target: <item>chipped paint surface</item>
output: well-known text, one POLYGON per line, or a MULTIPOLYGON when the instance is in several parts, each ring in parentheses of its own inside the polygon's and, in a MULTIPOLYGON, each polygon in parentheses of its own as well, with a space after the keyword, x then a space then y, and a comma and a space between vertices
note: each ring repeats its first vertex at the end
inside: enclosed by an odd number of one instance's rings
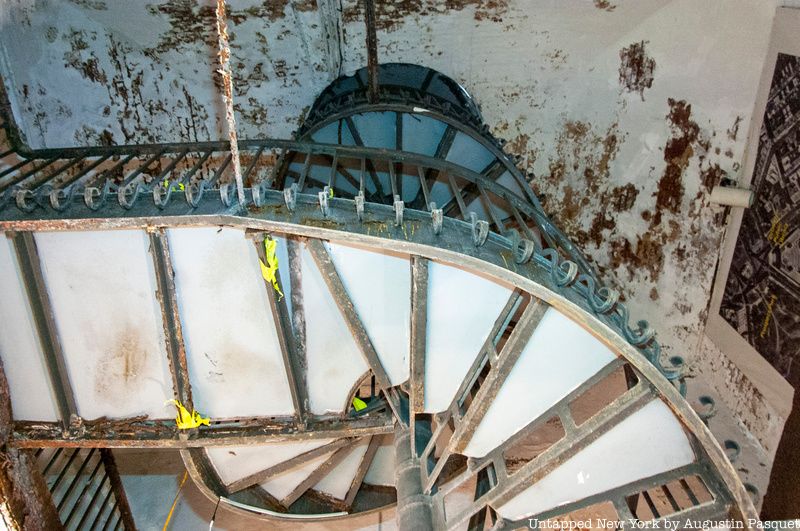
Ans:
MULTIPOLYGON (((404 0, 376 3, 380 62, 415 62, 439 70, 464 85, 475 98, 494 134, 507 140, 506 151, 519 156, 550 217, 586 250, 606 282, 620 287, 633 313, 657 324, 659 338, 668 354, 694 358, 703 355, 707 367, 723 367, 722 355, 700 345, 726 212, 708 201, 708 190, 722 178, 738 179, 775 7, 774 1, 712 0, 698 3, 691 0, 593 0, 569 5, 542 0, 404 0)), ((206 1, 130 2, 60 0, 34 10, 21 10, 19 24, 4 26, 2 68, 21 124, 32 147, 109 143, 132 143, 223 138, 223 116, 214 69, 213 7, 206 1)), ((234 93, 240 137, 289 137, 313 99, 340 71, 352 72, 366 64, 364 25, 358 1, 342 0, 340 15, 334 2, 306 0, 237 0, 229 3, 234 93)), ((705 378, 731 402, 758 401, 736 375, 732 369, 704 371, 705 378)), ((761 405, 735 411, 766 448, 772 449, 780 430, 760 421, 761 405)))

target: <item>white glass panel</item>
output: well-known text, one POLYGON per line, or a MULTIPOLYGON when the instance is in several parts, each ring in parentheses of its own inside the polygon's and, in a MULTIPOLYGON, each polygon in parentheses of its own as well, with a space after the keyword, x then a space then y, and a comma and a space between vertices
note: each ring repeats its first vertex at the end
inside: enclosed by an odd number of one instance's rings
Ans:
POLYGON ((214 228, 171 228, 168 234, 187 356, 187 360, 195 406, 202 414, 220 418, 251 416, 290 415, 294 410, 284 364, 266 290, 271 288, 263 280, 255 245, 241 230, 214 228))
POLYGON ((302 282, 304 309, 306 321, 307 378, 310 412, 317 414, 342 411, 351 389, 368 368, 344 320, 308 250, 304 247, 302 255, 302 282))
POLYGON ((322 479, 314 488, 319 491, 324 492, 340 500, 344 500, 361 462, 368 448, 369 441, 366 440, 353 447, 349 454, 322 479))
POLYGON ((476 140, 464 133, 458 132, 455 137, 451 148, 447 155, 446 160, 450 161, 477 172, 482 172, 491 161, 495 158, 488 149, 483 146, 476 140))
POLYGON ((292 469, 280 474, 261 484, 261 487, 279 500, 283 499, 289 494, 307 478, 321 465, 332 456, 333 451, 310 461, 296 468, 292 469))
POLYGON ((669 408, 660 399, 655 399, 616 426, 540 480, 500 507, 497 512, 503 517, 514 520, 535 514, 606 491, 625 484, 684 466, 694 461, 693 451, 680 423, 669 408))
POLYGON ((615 356, 608 348, 584 329, 556 310, 551 308, 546 312, 474 434, 464 452, 467 456, 482 457, 535 419, 613 360, 615 356))
POLYGON ((59 418, 44 359, 23 282, 18 270, 15 252, 10 239, 0 232, 0 314, 0 355, 8 382, 14 419, 21 420, 55 421, 59 418))
POLYGON ((148 238, 144 231, 99 231, 39 233, 35 236, 62 346, 79 413, 84 418, 91 419, 103 416, 118 417, 145 415, 155 418, 170 418, 175 410, 164 402, 173 397, 172 381, 169 371, 160 307, 155 296, 156 284, 148 238))
POLYGON ((336 268, 388 376, 393 386, 397 385, 409 379, 410 303, 410 264, 409 259, 336 244, 327 244, 336 268))
POLYGON ((372 463, 368 470, 364 480, 365 483, 374 485, 395 486, 395 453, 393 445, 383 445, 378 448, 372 463))
POLYGON ((425 412, 434 413, 445 410, 451 403, 459 386, 488 336, 494 323, 511 295, 510 289, 485 278, 451 266, 431 262, 429 268, 427 347, 425 359, 425 412))
POLYGON ((332 442, 332 439, 319 439, 321 440, 281 442, 254 446, 222 447, 213 447, 206 450, 208 456, 218 473, 223 483, 228 484, 286 461, 298 455, 332 442))

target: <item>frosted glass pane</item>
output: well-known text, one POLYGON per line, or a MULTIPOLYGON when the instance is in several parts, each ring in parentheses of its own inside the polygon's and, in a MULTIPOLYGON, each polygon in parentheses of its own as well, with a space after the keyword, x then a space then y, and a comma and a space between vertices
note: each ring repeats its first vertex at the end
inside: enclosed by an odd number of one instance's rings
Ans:
POLYGON ((369 441, 365 440, 352 448, 352 451, 319 482, 314 488, 319 491, 324 492, 340 500, 344 500, 361 462, 368 448, 369 441))
POLYGON ((342 411, 351 389, 368 368, 345 322, 308 250, 304 247, 302 254, 302 275, 304 306, 306 322, 307 378, 310 411, 315 414, 322 414, 342 411))
POLYGON ((365 483, 374 485, 395 486, 395 454, 394 447, 390 444, 379 447, 364 479, 365 483))
POLYGON ((464 133, 458 132, 455 137, 452 145, 447 155, 446 160, 460 165, 476 172, 482 172, 491 161, 495 159, 491 152, 477 141, 471 137, 464 133))
POLYGON ((208 457, 213 464, 223 482, 228 484, 286 461, 298 455, 332 442, 332 438, 316 440, 295 442, 280 442, 262 445, 252 446, 224 447, 213 447, 206 450, 208 457))
POLYGON ((306 479, 322 464, 331 456, 333 451, 310 461, 296 468, 289 470, 274 477, 260 485, 264 489, 279 500, 283 499, 306 479))
POLYGON ((609 363, 615 359, 615 355, 603 344, 588 332, 555 309, 550 308, 546 312, 474 434, 464 452, 467 456, 482 457, 534 420, 609 363))
POLYGON ((11 240, 2 234, 0 238, 0 325, 0 353, 9 387, 14 419, 23 420, 54 421, 59 419, 54 397, 49 384, 49 379, 23 282, 19 274, 15 253, 11 240))
POLYGON ((187 360, 195 407, 203 414, 218 418, 251 416, 290 415, 294 413, 289 386, 255 246, 240 230, 211 228, 170 229, 168 233, 187 355, 187 360))
POLYGON ((634 481, 678 468, 694 461, 693 451, 680 423, 669 408, 660 399, 654 399, 601 437, 540 480, 497 509, 502 517, 514 520, 526 517, 630 483, 634 481))
POLYGON ((410 261, 406 258, 335 244, 327 244, 336 268, 388 376, 393 386, 397 385, 409 379, 410 309, 410 261))
POLYGON ((512 293, 510 289, 485 278, 451 266, 430 262, 429 269, 427 342, 427 350, 425 358, 425 412, 432 413, 443 411, 450 405, 458 388, 487 338, 493 325, 512 293))
POLYGON ((160 308, 155 296, 156 284, 148 238, 144 231, 41 232, 35 235, 69 375, 73 387, 79 415, 88 419, 106 416, 114 418, 138 415, 147 415, 154 418, 169 418, 174 416, 174 408, 165 406, 165 401, 173 397, 172 381, 169 372, 160 308))

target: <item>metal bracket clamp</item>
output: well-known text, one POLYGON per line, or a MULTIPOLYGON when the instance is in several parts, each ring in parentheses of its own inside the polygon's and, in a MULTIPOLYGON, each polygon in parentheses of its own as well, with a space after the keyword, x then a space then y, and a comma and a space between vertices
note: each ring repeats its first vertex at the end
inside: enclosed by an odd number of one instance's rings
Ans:
POLYGON ((284 200, 288 210, 290 211, 294 211, 296 207, 296 203, 298 187, 296 183, 293 183, 291 186, 284 189, 284 200))
POLYGON ((514 258, 516 263, 523 264, 529 262, 533 255, 536 247, 533 241, 526 239, 521 239, 514 245, 514 258))
POLYGON ((17 207, 21 210, 25 212, 31 212, 35 209, 37 205, 35 201, 28 201, 34 198, 34 194, 31 190, 25 189, 20 189, 16 191, 15 196, 15 200, 17 207))
POLYGON ((158 183, 154 184, 153 187, 152 192, 154 204, 160 209, 163 209, 169 202, 172 192, 173 186, 174 186, 172 182, 169 182, 165 185, 158 183))
POLYGON ((437 209, 436 206, 437 206, 435 202, 431 202, 430 204, 432 223, 433 227, 433 231, 435 235, 439 235, 441 233, 443 226, 443 209, 437 209))
POLYGON ((357 216, 360 222, 364 220, 363 219, 365 208, 365 199, 363 191, 359 191, 359 192, 354 198, 357 216))
POLYGON ((399 195, 394 195, 394 201, 393 205, 395 213, 395 225, 398 226, 402 225, 403 221, 404 207, 404 202, 401 200, 399 195))
POLYGON ((329 215, 329 204, 328 200, 330 192, 330 186, 324 186, 323 191, 318 193, 319 202, 322 213, 326 219, 329 215))
POLYGON ((260 207, 264 204, 265 200, 265 192, 268 188, 266 181, 261 181, 259 184, 251 187, 251 193, 253 200, 253 202, 256 207, 260 207))
POLYGON ((470 220, 472 228, 473 244, 478 247, 481 246, 485 243, 488 236, 489 228, 489 224, 484 220, 479 220, 475 212, 470 212, 470 220))
POLYGON ((226 207, 230 207, 233 204, 235 187, 229 183, 221 185, 219 191, 222 202, 226 207))
POLYGON ((141 185, 138 183, 133 183, 126 186, 122 186, 117 189, 117 197, 120 205, 127 210, 131 209, 134 205, 142 189, 141 185))

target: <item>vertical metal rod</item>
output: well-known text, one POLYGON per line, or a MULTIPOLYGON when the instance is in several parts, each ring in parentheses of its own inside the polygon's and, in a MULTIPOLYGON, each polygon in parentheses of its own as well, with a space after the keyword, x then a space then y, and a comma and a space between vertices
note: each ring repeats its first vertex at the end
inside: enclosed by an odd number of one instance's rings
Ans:
POLYGON ((411 409, 410 416, 424 411, 424 403, 425 385, 424 387, 427 331, 428 264, 428 259, 413 255, 411 263, 411 302, 410 357, 410 405, 411 409))
MULTIPOLYGON (((305 408, 305 403, 307 399, 307 394, 304 386, 300 384, 296 375, 300 370, 296 361, 297 357, 294 351, 294 344, 291 326, 291 321, 285 299, 283 295, 278 296, 272 284, 265 279, 264 284, 267 293, 270 311, 274 321, 280 349, 296 415, 301 422, 307 415, 305 408)), ((263 264, 267 263, 263 234, 253 240, 258 258, 263 264)), ((276 273, 275 280, 282 294, 284 290, 281 282, 280 274, 276 273)), ((290 263, 284 266, 291 268, 290 263)))
POLYGON ((379 98, 378 64, 377 49, 376 20, 374 0, 364 0, 366 32, 366 39, 368 63, 367 67, 368 73, 368 101, 373 104, 378 102, 379 98))
POLYGON ((412 437, 411 430, 397 422, 395 426, 394 442, 395 456, 395 472, 397 496, 397 521, 399 529, 419 531, 433 531, 433 523, 432 510, 429 497, 424 494, 420 469, 420 460, 416 457, 415 442, 412 437))
POLYGON ((193 406, 187 363, 174 279, 174 275, 166 232, 165 228, 159 228, 148 234, 150 241, 150 247, 157 283, 157 291, 156 296, 160 306, 162 317, 162 324, 165 336, 166 347, 169 358, 175 396, 190 412, 193 406))
POLYGON ((309 173, 311 160, 313 154, 309 151, 306 156, 298 183, 298 191, 303 192, 305 185, 305 183, 309 173))
POLYGON ((292 363, 301 409, 298 414, 304 424, 309 409, 307 383, 306 331, 304 306, 302 270, 302 242, 293 238, 286 238, 287 245, 290 291, 292 313, 290 321, 292 338, 293 338, 292 363))
POLYGON ((52 386, 54 390, 63 428, 67 429, 70 424, 72 415, 78 415, 74 395, 67 371, 64 354, 60 341, 53 311, 33 233, 23 232, 14 234, 13 240, 18 258, 21 275, 24 281, 30 305, 52 386))
POLYGON ((216 0, 216 26, 218 38, 220 73, 222 77, 223 89, 223 100, 225 105, 231 156, 233 160, 234 176, 240 206, 245 203, 244 187, 241 171, 241 165, 238 148, 238 142, 233 101, 232 74, 230 64, 231 53, 227 31, 226 14, 226 6, 224 0, 216 0))
POLYGON ((136 528, 133 516, 116 463, 116 462, 110 449, 100 449, 100 457, 110 482, 110 490, 113 492, 115 501, 115 508, 119 510, 120 516, 126 530, 133 530, 136 528))

